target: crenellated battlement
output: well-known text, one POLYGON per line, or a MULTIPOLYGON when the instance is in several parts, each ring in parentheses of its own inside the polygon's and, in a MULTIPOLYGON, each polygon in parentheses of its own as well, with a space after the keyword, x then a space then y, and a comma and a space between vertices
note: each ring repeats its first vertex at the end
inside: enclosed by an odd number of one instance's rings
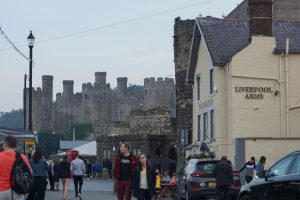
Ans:
POLYGON ((167 78, 167 76, 164 80, 162 77, 158 77, 156 81, 154 77, 150 77, 152 78, 145 78, 144 81, 144 87, 148 89, 160 87, 165 87, 175 85, 174 80, 173 78, 167 78))
POLYGON ((81 92, 74 93, 74 80, 63 80, 63 91, 56 94, 56 101, 52 102, 53 88, 53 76, 46 75, 42 77, 43 83, 43 88, 37 88, 34 93, 34 97, 36 100, 38 106, 34 112, 36 113, 36 121, 38 130, 42 130, 45 127, 51 127, 56 130, 66 130, 66 125, 73 121, 81 123, 91 123, 95 126, 99 126, 112 120, 120 120, 129 115, 132 110, 137 109, 142 105, 148 107, 166 106, 170 109, 172 105, 172 99, 175 92, 174 80, 170 78, 164 78, 160 77, 156 79, 153 77, 144 79, 145 86, 128 87, 128 77, 119 77, 116 79, 117 83, 117 87, 113 91, 110 87, 110 83, 106 83, 106 72, 95 72, 95 82, 93 83, 89 82, 83 83, 81 92), (144 92, 146 91, 150 92, 147 94, 144 92), (48 118, 48 121, 42 120, 48 118))

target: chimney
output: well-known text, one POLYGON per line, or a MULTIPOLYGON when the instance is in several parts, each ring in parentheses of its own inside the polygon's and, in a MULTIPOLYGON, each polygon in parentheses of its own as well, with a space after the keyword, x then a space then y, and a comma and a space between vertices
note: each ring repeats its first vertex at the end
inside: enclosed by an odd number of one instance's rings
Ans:
POLYGON ((273 36, 272 30, 273 8, 273 0, 248 0, 249 5, 249 9, 248 12, 250 20, 249 24, 250 38, 254 35, 273 36))

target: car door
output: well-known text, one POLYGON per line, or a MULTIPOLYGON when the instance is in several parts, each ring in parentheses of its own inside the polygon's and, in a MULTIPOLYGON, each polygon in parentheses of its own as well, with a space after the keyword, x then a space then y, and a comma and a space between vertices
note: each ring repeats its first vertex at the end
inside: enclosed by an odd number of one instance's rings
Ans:
POLYGON ((291 168, 293 162, 295 158, 295 156, 289 156, 287 157, 282 159, 272 166, 268 171, 267 175, 265 179, 266 180, 261 183, 256 185, 251 188, 252 194, 251 193, 252 199, 263 200, 281 200, 281 196, 279 196, 283 193, 282 189, 282 185, 284 185, 289 172, 291 168))
POLYGON ((278 195, 280 198, 280 200, 286 200, 284 199, 292 200, 296 200, 300 199, 300 155, 298 155, 292 164, 291 169, 289 173, 289 175, 284 177, 286 179, 282 180, 281 184, 275 186, 278 190, 278 195))

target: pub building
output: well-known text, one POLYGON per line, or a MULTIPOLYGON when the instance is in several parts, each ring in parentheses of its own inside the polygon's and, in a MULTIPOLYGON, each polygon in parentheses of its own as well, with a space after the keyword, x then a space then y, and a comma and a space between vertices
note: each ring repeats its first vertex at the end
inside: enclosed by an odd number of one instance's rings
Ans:
MULTIPOLYGON (((249 20, 242 20, 222 19, 210 17, 201 17, 196 19, 194 29, 187 76, 187 81, 193 84, 193 145, 206 143, 210 151, 215 153, 216 158, 226 155, 238 169, 252 156, 258 158, 262 155, 267 157, 267 167, 284 155, 299 148, 300 141, 300 23, 289 21, 274 21, 272 17, 272 0, 249 0, 249 20)), ((199 150, 199 149, 191 148, 186 150, 186 156, 199 150)))

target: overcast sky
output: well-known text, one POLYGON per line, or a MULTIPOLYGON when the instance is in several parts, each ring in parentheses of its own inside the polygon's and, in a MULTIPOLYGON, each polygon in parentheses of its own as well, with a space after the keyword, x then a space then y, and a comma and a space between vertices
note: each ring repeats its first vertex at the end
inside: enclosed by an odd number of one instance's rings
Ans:
MULTIPOLYGON (((7 35, 26 56, 28 55, 27 37, 31 29, 36 39, 36 43, 33 49, 33 59, 36 63, 33 69, 33 87, 41 87, 41 75, 54 75, 54 95, 62 90, 62 80, 74 80, 74 92, 81 92, 81 84, 87 82, 94 82, 94 71, 107 71, 107 82, 111 84, 112 88, 116 87, 116 78, 126 76, 129 84, 142 85, 145 77, 174 77, 173 46, 173 32, 174 18, 179 16, 183 19, 193 19, 199 15, 220 17, 227 14, 243 0, 118 0, 89 0, 85 1, 69 0, 53 0, 49 1, 33 0, 20 1, 11 0, 1 1, 0 12, 0 26, 7 35), (52 38, 69 35, 60 39, 52 38), (79 32, 83 34, 70 35, 79 32)), ((8 111, 22 108, 23 75, 29 71, 28 61, 11 48, 8 42, 0 34, 0 64, 1 68, 0 79, 0 111, 8 111)))

